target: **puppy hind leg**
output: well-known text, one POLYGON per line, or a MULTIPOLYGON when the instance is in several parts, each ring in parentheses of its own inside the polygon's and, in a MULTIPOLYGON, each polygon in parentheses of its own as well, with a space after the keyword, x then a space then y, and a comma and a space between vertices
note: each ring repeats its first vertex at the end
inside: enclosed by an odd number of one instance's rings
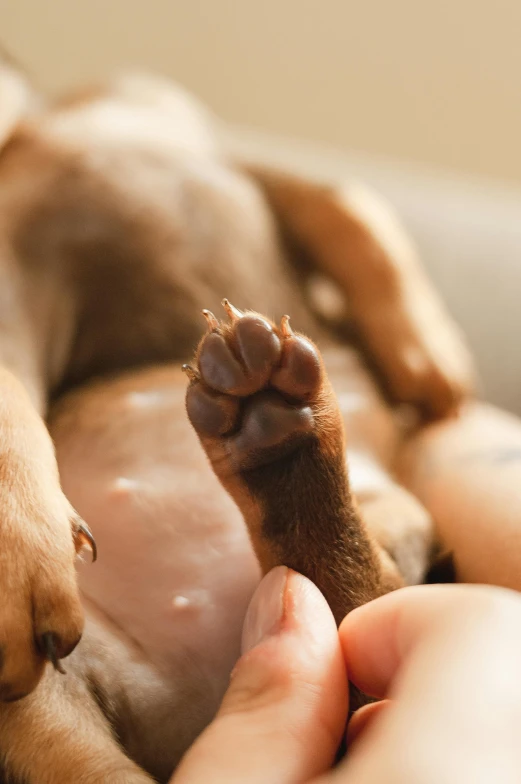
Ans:
POLYGON ((443 416, 457 408, 473 389, 474 376, 471 358, 459 329, 447 313, 419 260, 412 244, 389 207, 366 188, 313 182, 290 174, 261 167, 248 166, 249 170, 263 189, 284 230, 315 268, 334 281, 346 297, 353 323, 365 349, 393 400, 415 404, 428 415, 443 416))
POLYGON ((20 781, 26 784, 63 784, 70 782, 77 784, 150 784, 153 780, 124 754, 114 738, 109 724, 82 679, 70 673, 65 678, 53 671, 48 671, 37 689, 25 699, 15 703, 0 705, 0 757, 3 762, 6 781, 20 781))
POLYGON ((347 462, 350 466, 351 485, 362 517, 369 531, 380 547, 384 562, 391 560, 406 585, 419 584, 423 582, 433 559, 435 548, 435 535, 433 521, 428 511, 409 491, 397 484, 381 465, 368 456, 351 455, 347 462), (360 482, 362 472, 371 474, 374 478, 374 485, 369 487, 360 482))

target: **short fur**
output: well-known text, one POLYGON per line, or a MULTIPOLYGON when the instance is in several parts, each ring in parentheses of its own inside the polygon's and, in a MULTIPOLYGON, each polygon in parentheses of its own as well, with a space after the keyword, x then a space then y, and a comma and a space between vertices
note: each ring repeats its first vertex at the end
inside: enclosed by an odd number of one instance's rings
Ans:
MULTIPOLYGON (((179 368, 204 336, 201 308, 217 310, 224 295, 242 308, 281 318, 288 311, 296 327, 319 345, 338 404, 321 363, 317 385, 308 401, 311 429, 290 451, 280 451, 276 438, 260 466, 240 466, 222 481, 241 509, 264 570, 280 560, 309 573, 324 591, 339 620, 348 609, 400 583, 421 580, 431 549, 430 517, 387 472, 402 431, 358 353, 336 339, 308 295, 316 272, 333 282, 349 310, 354 330, 385 385, 389 400, 413 404, 432 416, 452 412, 471 388, 471 365, 465 347, 421 269, 411 245, 386 207, 361 188, 312 183, 285 173, 244 166, 223 152, 206 112, 180 89, 160 80, 129 76, 52 106, 40 106, 24 76, 6 62, 0 66, 0 502, 0 590, 4 601, 0 619, 0 759, 10 777, 33 784, 166 781, 180 756, 212 716, 222 694, 236 651, 241 616, 255 578, 254 569, 235 599, 238 616, 220 636, 230 638, 228 658, 207 674, 196 670, 188 650, 173 669, 153 661, 147 636, 129 631, 131 621, 104 611, 85 587, 80 597, 75 569, 76 553, 90 538, 71 503, 87 511, 99 492, 89 479, 100 466, 146 465, 166 444, 182 443, 185 450, 177 471, 189 466, 214 499, 193 522, 226 512, 233 521, 235 512, 206 469, 199 445, 185 428, 183 394, 137 427, 136 410, 152 389, 162 401, 184 387, 179 368), (367 467, 372 481, 348 489, 342 421, 346 428, 351 463, 367 467), (65 658, 66 678, 51 668, 47 658, 65 658), (354 413, 349 403, 353 395, 364 402, 354 413), (47 424, 56 444, 62 486, 47 424)), ((109 523, 124 503, 130 517, 138 509, 121 481, 99 514, 109 523)), ((135 530, 122 528, 118 536, 122 548, 135 530)), ((302 402, 289 396, 283 404, 295 411, 302 402)), ((93 526, 95 536, 104 537, 103 525, 93 526)), ((100 548, 99 575, 107 554, 100 548)), ((123 595, 134 586, 122 582, 123 595)))

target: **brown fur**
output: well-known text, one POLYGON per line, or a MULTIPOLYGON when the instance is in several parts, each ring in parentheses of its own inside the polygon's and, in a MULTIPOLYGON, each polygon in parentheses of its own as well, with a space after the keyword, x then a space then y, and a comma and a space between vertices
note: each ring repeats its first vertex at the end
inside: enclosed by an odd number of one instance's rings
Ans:
POLYGON ((350 493, 345 457, 346 449, 342 417, 317 348, 308 340, 292 332, 288 326, 279 328, 253 313, 234 314, 232 324, 219 324, 210 316, 213 325, 199 344, 195 361, 198 377, 193 379, 187 393, 187 411, 218 477, 241 509, 264 573, 282 563, 308 576, 320 589, 328 601, 338 623, 354 608, 400 585, 401 580, 367 530, 350 493), (236 411, 231 410, 231 402, 235 397, 236 411))
MULTIPOLYGON (((9 773, 36 784, 151 781, 136 762, 162 781, 208 716, 190 722, 179 716, 172 736, 173 708, 162 705, 136 652, 123 661, 116 629, 101 641, 92 611, 84 640, 69 660, 71 674, 65 680, 45 666, 42 635, 52 633, 59 658, 75 646, 83 624, 74 568, 79 520, 61 490, 51 440, 43 423, 50 404, 74 386, 100 376, 159 362, 176 364, 189 357, 202 333, 198 312, 203 306, 216 309, 224 294, 241 305, 279 318, 289 310, 297 327, 319 343, 342 385, 342 367, 355 376, 371 405, 371 416, 350 421, 350 442, 365 444, 373 462, 386 469, 398 432, 390 412, 358 360, 322 329, 303 293, 309 269, 304 260, 333 280, 352 310, 355 326, 395 399, 414 403, 437 416, 454 409, 469 387, 467 354, 407 246, 394 242, 395 223, 355 194, 346 200, 344 189, 325 188, 278 173, 248 172, 222 157, 200 112, 182 93, 161 83, 128 80, 29 118, 30 88, 8 65, 0 68, 0 80, 11 85, 3 111, 12 119, 0 127, 0 358, 0 529, 2 544, 0 587, 8 611, 0 623, 3 665, 0 671, 0 696, 5 700, 33 691, 25 700, 0 706, 0 755, 9 773), (138 124, 148 102, 158 106, 152 129, 132 136, 133 127, 118 128, 101 110, 126 109, 138 124), (113 673, 100 652, 105 644, 121 668, 113 673), (298 250, 291 252, 281 239, 273 214, 298 250), (131 707, 134 688, 136 705, 149 703, 143 712, 131 707), (150 727, 161 740, 156 752, 150 727)), ((369 508, 376 498, 359 499, 363 524, 348 490, 339 412, 329 397, 331 423, 278 473, 267 465, 246 478, 252 508, 244 513, 253 530, 253 506, 260 521, 258 551, 266 541, 264 567, 281 560, 307 571, 323 587, 339 619, 344 611, 385 589, 372 539, 369 508), (359 595, 339 589, 349 563, 359 595), (327 561, 326 537, 340 543, 337 562, 327 561), (306 499, 305 525, 297 532, 291 526, 301 512, 306 499)), ((430 533, 424 511, 402 490, 398 503, 414 511, 413 519, 396 512, 396 485, 388 478, 378 498, 398 519, 391 545, 380 525, 379 540, 392 556, 410 536, 422 539, 417 571, 423 569, 430 533)), ((102 395, 116 394, 108 381, 102 395)))

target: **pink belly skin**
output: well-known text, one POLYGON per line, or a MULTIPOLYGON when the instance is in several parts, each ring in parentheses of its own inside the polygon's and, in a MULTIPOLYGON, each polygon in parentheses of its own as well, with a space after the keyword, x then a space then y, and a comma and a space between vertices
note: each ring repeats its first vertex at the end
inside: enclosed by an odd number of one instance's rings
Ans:
MULTIPOLYGON (((116 626, 118 640, 141 652, 162 692, 178 707, 168 732, 178 736, 180 723, 190 710, 194 713, 191 727, 185 726, 186 742, 179 739, 179 753, 194 738, 219 704, 240 651, 242 623, 248 603, 261 575, 241 514, 216 479, 186 416, 184 400, 187 380, 178 366, 136 372, 114 381, 106 381, 72 395, 58 406, 51 420, 63 486, 68 498, 92 529, 98 545, 98 561, 91 566, 88 556, 79 567, 80 583, 89 616, 113 635, 116 626), (195 697, 179 698, 180 684, 184 693, 195 697)), ((395 432, 388 414, 365 376, 345 351, 328 358, 350 442, 354 493, 380 492, 383 473, 375 469, 372 454, 384 458, 394 450, 395 432)))
POLYGON ((241 516, 212 473, 198 441, 189 424, 183 407, 186 379, 178 368, 149 371, 75 395, 73 404, 58 412, 52 423, 63 486, 68 498, 92 529, 98 545, 98 561, 91 566, 86 558, 79 568, 81 589, 85 597, 133 640, 137 642, 156 670, 163 673, 166 681, 175 681, 176 671, 182 669, 188 678, 207 679, 216 686, 212 699, 221 694, 238 655, 243 616, 261 575, 241 516))

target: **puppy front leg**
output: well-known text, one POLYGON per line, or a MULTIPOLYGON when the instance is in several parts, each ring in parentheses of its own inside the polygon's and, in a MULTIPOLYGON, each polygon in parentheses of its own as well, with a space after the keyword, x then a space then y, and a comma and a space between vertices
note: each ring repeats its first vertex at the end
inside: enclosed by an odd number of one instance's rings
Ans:
POLYGON ((25 695, 37 686, 47 658, 59 669, 59 660, 71 652, 81 637, 83 617, 76 581, 75 566, 76 551, 89 536, 88 530, 75 513, 61 490, 52 442, 45 426, 22 383, 8 370, 0 368, 0 593, 2 600, 0 611, 0 700, 13 701, 25 695))
POLYGON ((284 564, 308 576, 322 590, 338 623, 352 609, 401 584, 397 568, 371 537, 353 502, 347 476, 343 427, 341 416, 316 347, 304 337, 292 332, 286 318, 278 328, 259 314, 238 312, 227 303, 231 323, 220 324, 208 311, 209 331, 199 345, 194 368, 188 370, 191 380, 187 395, 187 411, 215 472, 243 513, 257 555, 264 572, 278 564, 284 564))

